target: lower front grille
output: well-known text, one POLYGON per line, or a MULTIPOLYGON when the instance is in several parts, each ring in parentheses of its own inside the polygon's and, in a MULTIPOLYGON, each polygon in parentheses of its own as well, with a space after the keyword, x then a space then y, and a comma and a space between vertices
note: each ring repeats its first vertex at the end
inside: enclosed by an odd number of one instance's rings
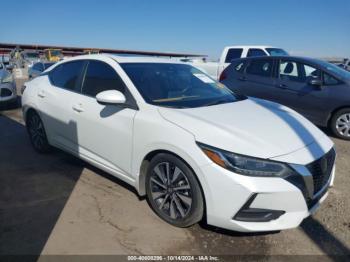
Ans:
POLYGON ((6 88, 1 88, 0 91, 0 97, 5 97, 12 96, 12 91, 6 88))
POLYGON ((309 171, 312 175, 313 178, 314 194, 315 195, 326 185, 330 178, 333 168, 335 160, 336 154, 334 149, 333 149, 319 159, 313 162, 306 166, 309 171))

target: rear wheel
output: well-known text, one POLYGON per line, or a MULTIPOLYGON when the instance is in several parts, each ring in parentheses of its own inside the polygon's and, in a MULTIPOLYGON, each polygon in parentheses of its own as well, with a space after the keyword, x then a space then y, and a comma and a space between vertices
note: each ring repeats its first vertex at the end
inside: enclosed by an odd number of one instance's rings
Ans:
POLYGON ((200 186, 192 170, 180 159, 170 154, 163 153, 156 156, 151 160, 146 177, 146 183, 147 197, 150 204, 153 209, 158 216, 167 222, 178 227, 188 227, 198 222, 202 219, 204 207, 204 202, 200 186))
POLYGON ((36 112, 33 111, 28 113, 26 124, 30 140, 35 150, 39 152, 40 153, 45 153, 49 152, 51 148, 48 142, 44 126, 40 117, 36 112))
POLYGON ((350 108, 346 108, 338 111, 333 115, 330 123, 330 127, 335 136, 342 139, 349 140, 350 140, 350 108))

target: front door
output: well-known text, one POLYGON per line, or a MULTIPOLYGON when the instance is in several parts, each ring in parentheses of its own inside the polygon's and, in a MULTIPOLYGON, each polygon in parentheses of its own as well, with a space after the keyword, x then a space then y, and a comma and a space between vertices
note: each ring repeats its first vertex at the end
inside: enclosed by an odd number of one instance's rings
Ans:
POLYGON ((75 106, 80 108, 80 112, 76 111, 79 146, 79 154, 95 162, 122 177, 126 177, 130 176, 133 135, 133 126, 136 110, 122 105, 103 105, 98 103, 95 98, 98 93, 108 90, 118 90, 125 94, 128 103, 130 96, 124 83, 112 66, 102 61, 89 60, 82 86, 82 94, 79 99, 75 102, 75 106))
POLYGON ((309 83, 313 79, 319 79, 321 82, 321 71, 312 65, 293 60, 287 59, 281 59, 279 63, 278 78, 275 95, 276 96, 275 101, 290 107, 297 111, 314 123, 318 123, 323 114, 324 104, 326 103, 328 95, 328 89, 322 88, 322 86, 316 86, 309 83))

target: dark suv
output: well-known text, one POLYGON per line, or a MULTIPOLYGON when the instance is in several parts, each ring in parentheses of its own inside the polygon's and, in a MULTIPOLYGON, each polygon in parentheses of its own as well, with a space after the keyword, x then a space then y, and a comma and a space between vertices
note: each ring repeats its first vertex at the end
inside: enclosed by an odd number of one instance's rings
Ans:
POLYGON ((220 77, 220 81, 233 91, 245 95, 273 101, 284 105, 294 109, 303 115, 315 124, 320 126, 329 127, 336 136, 343 139, 350 140, 350 73, 334 65, 317 59, 286 56, 280 57, 260 57, 239 59, 232 61, 231 65, 224 70, 220 77))

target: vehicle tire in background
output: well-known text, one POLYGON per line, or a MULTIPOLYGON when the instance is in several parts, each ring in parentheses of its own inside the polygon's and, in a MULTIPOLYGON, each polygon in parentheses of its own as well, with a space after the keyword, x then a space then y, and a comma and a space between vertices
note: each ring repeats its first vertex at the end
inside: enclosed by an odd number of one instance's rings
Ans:
POLYGON ((42 121, 39 115, 34 111, 29 111, 26 120, 26 125, 30 140, 35 150, 40 153, 48 153, 51 149, 51 147, 48 142, 44 126, 42 121))
POLYGON ((146 174, 146 189, 148 201, 152 208, 158 216, 170 224, 179 227, 188 227, 198 222, 202 219, 204 211, 204 200, 198 180, 193 172, 182 160, 171 154, 162 153, 155 156, 151 161, 146 174))
POLYGON ((330 123, 330 127, 334 135, 339 138, 347 140, 350 140, 350 108, 345 108, 336 112, 332 117, 330 123))

